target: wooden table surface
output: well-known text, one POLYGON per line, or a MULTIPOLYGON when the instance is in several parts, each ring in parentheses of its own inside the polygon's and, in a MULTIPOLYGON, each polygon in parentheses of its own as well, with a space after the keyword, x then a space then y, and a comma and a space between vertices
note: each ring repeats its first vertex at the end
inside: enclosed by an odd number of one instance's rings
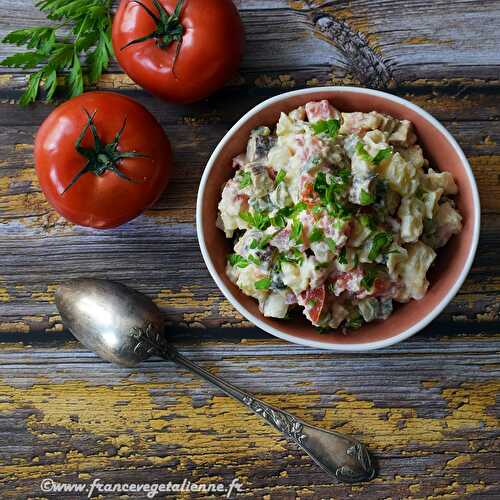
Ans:
MULTIPOLYGON (((161 482, 189 480, 200 483, 241 480, 244 498, 394 498, 500 498, 499 458, 500 320, 500 48, 500 4, 499 0, 394 1, 390 0, 315 1, 242 0, 238 3, 247 33, 246 55, 238 78, 209 100, 189 106, 162 103, 135 86, 114 64, 99 83, 99 88, 116 90, 136 98, 155 114, 175 145, 176 169, 172 181, 158 204, 138 219, 120 228, 101 232, 72 226, 50 209, 41 192, 33 168, 33 134, 54 106, 41 103, 23 110, 16 103, 25 82, 25 74, 3 68, 0 78, 0 498, 45 498, 39 483, 44 477, 63 482, 161 482), (243 113, 266 98, 293 88, 333 84, 350 84, 386 89, 423 107, 444 123, 462 146, 473 167, 481 194, 482 224, 480 244, 471 273, 455 299, 427 329, 399 345, 367 354, 336 354, 293 345, 274 339, 244 321, 221 295, 204 266, 195 234, 195 201, 199 179, 209 155, 222 136, 243 113), (81 347, 63 327, 54 305, 53 291, 62 280, 83 275, 119 280, 151 296, 162 309, 171 326, 169 332, 186 355, 266 400, 321 426, 353 434, 365 442, 376 455, 381 473, 372 483, 353 486, 336 484, 257 417, 193 376, 168 363, 149 361, 139 369, 123 369, 106 364, 81 347)), ((43 18, 28 1, 1 0, 0 35, 43 18)), ((0 57, 12 53, 13 48, 2 44, 0 57)), ((76 498, 75 494, 59 494, 57 498, 76 498)), ((129 498, 111 493, 102 498, 129 498)))

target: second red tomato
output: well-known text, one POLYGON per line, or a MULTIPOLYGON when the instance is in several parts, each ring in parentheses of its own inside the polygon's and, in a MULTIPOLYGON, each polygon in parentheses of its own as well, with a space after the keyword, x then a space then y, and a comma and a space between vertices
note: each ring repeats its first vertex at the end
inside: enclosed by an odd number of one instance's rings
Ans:
POLYGON ((145 0, 141 1, 129 0, 122 0, 113 22, 112 37, 115 54, 123 70, 137 83, 149 92, 169 101, 182 102, 193 102, 204 98, 216 91, 230 78, 236 73, 243 53, 244 41, 244 31, 238 12, 231 0, 145 0))

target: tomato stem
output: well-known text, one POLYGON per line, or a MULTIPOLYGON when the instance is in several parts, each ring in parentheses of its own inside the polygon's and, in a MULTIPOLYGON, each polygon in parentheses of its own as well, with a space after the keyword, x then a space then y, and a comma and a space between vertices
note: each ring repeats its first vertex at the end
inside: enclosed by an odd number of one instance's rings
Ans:
POLYGON ((131 0, 132 3, 136 3, 143 8, 146 13, 151 17, 156 24, 156 28, 151 33, 133 40, 124 45, 120 50, 123 50, 132 45, 146 41, 150 39, 154 39, 157 46, 161 49, 168 48, 173 42, 177 41, 177 46, 172 66, 172 71, 175 76, 175 65, 180 52, 184 33, 184 28, 180 20, 180 16, 185 0, 178 0, 175 9, 170 15, 159 0, 152 0, 158 14, 156 14, 140 0, 131 0))
POLYGON ((116 133, 112 143, 108 144, 103 143, 98 134, 94 119, 97 110, 90 114, 86 108, 82 108, 87 116, 87 122, 79 136, 75 144, 76 151, 88 160, 86 164, 75 176, 61 194, 65 194, 85 173, 92 173, 97 176, 101 176, 109 170, 121 178, 129 182, 137 183, 140 182, 132 179, 118 169, 118 163, 125 158, 147 158, 146 155, 133 151, 118 151, 119 142, 126 126, 127 119, 126 116, 121 127, 116 133), (94 148, 89 148, 83 147, 82 144, 85 134, 90 129, 94 142, 94 148))

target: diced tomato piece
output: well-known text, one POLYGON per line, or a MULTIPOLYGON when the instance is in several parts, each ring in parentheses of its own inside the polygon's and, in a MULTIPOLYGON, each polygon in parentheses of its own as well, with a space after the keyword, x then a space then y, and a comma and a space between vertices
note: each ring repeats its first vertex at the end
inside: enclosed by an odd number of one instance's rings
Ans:
POLYGON ((240 204, 241 207, 240 212, 243 211, 248 211, 249 207, 249 196, 245 194, 239 194, 235 196, 235 201, 240 204))
POLYGON ((301 201, 305 202, 309 207, 313 206, 319 202, 319 198, 317 194, 314 190, 313 183, 311 182, 306 182, 301 186, 300 197, 301 201))
POLYGON ((327 100, 323 100, 316 102, 310 102, 305 105, 306 114, 308 118, 309 122, 313 123, 322 120, 327 120, 337 118, 340 116, 339 112, 334 108, 330 104, 327 100))
POLYGON ((272 167, 270 166, 266 166, 266 169, 268 174, 270 178, 274 181, 276 177, 276 173, 272 167))
POLYGON ((324 284, 319 287, 314 289, 309 289, 301 293, 301 298, 306 309, 307 314, 310 320, 314 323, 318 322, 324 305, 326 293, 324 284))
POLYGON ((388 296, 390 297, 395 294, 398 287, 395 283, 388 279, 381 278, 377 277, 374 282, 373 296, 378 297, 388 296))

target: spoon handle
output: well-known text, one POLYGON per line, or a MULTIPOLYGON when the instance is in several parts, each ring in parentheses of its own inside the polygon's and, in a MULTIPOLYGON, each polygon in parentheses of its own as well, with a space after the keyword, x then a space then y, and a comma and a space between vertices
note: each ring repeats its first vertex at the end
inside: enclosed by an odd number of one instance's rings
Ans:
POLYGON ((326 472, 341 481, 351 483, 371 480, 375 475, 375 470, 366 447, 357 440, 334 431, 328 431, 308 424, 289 413, 266 403, 215 375, 183 356, 172 345, 164 344, 158 347, 157 354, 166 359, 174 361, 216 386, 226 394, 239 401, 300 447, 326 472))

